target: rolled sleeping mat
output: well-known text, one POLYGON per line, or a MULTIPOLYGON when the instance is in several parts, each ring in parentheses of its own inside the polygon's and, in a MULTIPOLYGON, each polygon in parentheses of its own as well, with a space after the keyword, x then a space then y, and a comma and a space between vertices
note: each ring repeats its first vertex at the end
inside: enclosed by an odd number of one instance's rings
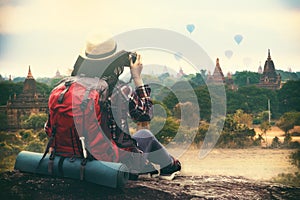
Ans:
MULTIPOLYGON (((48 154, 42 161, 40 165, 38 165, 43 155, 44 154, 26 151, 22 151, 17 156, 14 168, 22 172, 36 173, 37 174, 48 175, 81 180, 81 172, 82 168, 81 163, 82 159, 78 158, 74 160, 67 158, 56 156, 53 162, 52 173, 48 172, 49 156, 48 154)), ((121 188, 127 183, 129 176, 128 172, 128 168, 124 164, 120 163, 108 162, 96 160, 92 160, 87 162, 84 168, 84 180, 88 182, 94 183, 100 185, 115 188, 121 188)))

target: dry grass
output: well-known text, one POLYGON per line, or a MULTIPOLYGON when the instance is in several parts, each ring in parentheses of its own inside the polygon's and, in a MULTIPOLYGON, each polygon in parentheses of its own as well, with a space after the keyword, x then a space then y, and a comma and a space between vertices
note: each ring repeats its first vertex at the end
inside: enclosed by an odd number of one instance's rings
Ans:
MULTIPOLYGON (((272 142, 273 138, 277 136, 279 138, 280 142, 283 142, 284 140, 284 131, 282 131, 279 127, 275 126, 273 126, 272 125, 271 130, 267 131, 267 138, 268 144, 269 146, 272 142)), ((294 129, 290 130, 289 133, 297 132, 300 133, 300 126, 295 126, 294 129)), ((259 127, 254 127, 254 129, 257 134, 262 134, 263 138, 265 139, 265 135, 263 135, 262 132, 259 127)), ((293 136, 292 139, 292 141, 296 141, 300 142, 300 136, 293 136)), ((266 145, 264 144, 263 144, 264 146, 266 145)))
POLYGON ((242 176, 250 179, 261 180, 270 180, 276 176, 281 173, 293 173, 299 170, 294 166, 290 162, 289 157, 293 150, 281 149, 265 149, 259 148, 237 149, 214 149, 205 157, 201 159, 199 157, 199 149, 191 148, 185 152, 179 159, 182 163, 182 175, 219 175, 238 176, 242 176))

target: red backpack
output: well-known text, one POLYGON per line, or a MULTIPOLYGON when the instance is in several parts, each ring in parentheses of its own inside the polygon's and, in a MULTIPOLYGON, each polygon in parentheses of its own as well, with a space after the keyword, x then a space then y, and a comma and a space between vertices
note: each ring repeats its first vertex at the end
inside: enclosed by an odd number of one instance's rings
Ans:
POLYGON ((118 148, 107 131, 103 131, 101 124, 104 125, 108 122, 102 121, 102 116, 105 110, 101 105, 106 100, 108 87, 107 82, 99 78, 79 77, 69 77, 61 81, 58 86, 53 89, 50 95, 48 104, 49 106, 49 118, 45 128, 47 133, 50 138, 45 154, 49 152, 49 147, 54 147, 54 152, 52 156, 57 155, 65 157, 76 157, 87 158, 85 149, 86 147, 88 153, 92 155, 95 159, 104 161, 119 162, 119 157, 118 148))

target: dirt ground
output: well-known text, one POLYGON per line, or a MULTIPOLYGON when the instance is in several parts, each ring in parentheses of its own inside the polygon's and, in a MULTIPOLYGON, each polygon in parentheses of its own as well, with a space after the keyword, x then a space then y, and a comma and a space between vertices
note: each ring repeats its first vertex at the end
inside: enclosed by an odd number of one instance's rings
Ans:
POLYGON ((300 188, 291 187, 263 182, 258 182, 241 177, 225 176, 179 176, 172 181, 149 178, 143 178, 137 181, 129 181, 123 189, 114 189, 76 180, 56 178, 28 174, 24 174, 16 172, 7 172, 0 175, 0 199, 36 199, 40 200, 65 199, 142 199, 221 199, 298 199, 300 195, 300 188))
POLYGON ((136 181, 129 181, 123 189, 114 189, 76 180, 58 178, 22 173, 15 171, 0 174, 0 199, 88 199, 299 199, 300 195, 300 188, 292 187, 273 183, 268 180, 280 173, 291 173, 298 170, 290 164, 288 157, 292 150, 275 150, 254 148, 256 149, 214 149, 205 157, 201 159, 198 157, 199 149, 190 149, 183 154, 180 158, 182 165, 182 173, 172 181, 163 180, 158 178, 150 178, 144 177, 136 181))

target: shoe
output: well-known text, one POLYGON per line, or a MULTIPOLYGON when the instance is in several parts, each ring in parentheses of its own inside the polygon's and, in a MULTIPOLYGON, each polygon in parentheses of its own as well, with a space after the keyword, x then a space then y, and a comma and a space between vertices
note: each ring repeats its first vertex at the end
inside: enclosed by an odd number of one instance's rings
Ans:
POLYGON ((151 176, 151 177, 159 174, 158 170, 150 163, 147 163, 144 167, 139 174, 140 175, 142 175, 147 174, 151 176))
POLYGON ((134 181, 138 180, 138 176, 140 175, 133 173, 129 173, 129 175, 128 179, 134 181))
POLYGON ((149 177, 154 177, 158 176, 159 172, 158 171, 151 163, 147 163, 140 172, 134 171, 136 172, 130 172, 129 175, 129 180, 134 180, 134 181, 138 180, 139 176, 143 177, 143 175, 147 175, 148 177, 151 176, 149 177))
POLYGON ((179 172, 181 169, 181 165, 180 161, 172 157, 173 161, 171 164, 161 169, 160 170, 160 175, 168 175, 166 176, 173 174, 175 172, 179 172))

